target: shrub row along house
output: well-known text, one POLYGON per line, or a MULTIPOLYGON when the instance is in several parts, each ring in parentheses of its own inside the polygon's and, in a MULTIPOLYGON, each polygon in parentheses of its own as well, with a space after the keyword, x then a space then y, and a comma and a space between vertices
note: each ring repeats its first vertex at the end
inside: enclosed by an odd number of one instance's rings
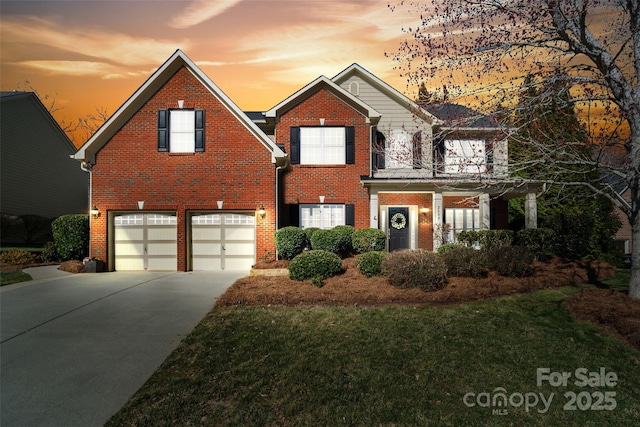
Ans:
POLYGON ((383 229, 388 235, 388 251, 404 248, 436 249, 445 239, 464 229, 507 228, 507 197, 527 195, 529 225, 536 227, 535 188, 513 185, 508 176, 506 142, 499 139, 498 123, 483 117, 460 122, 474 113, 455 105, 421 107, 355 63, 331 79, 321 76, 265 112, 244 112, 179 49, 175 52, 74 155, 91 174, 91 256, 105 260, 110 270, 187 270, 248 269, 257 261, 275 259, 274 231, 285 226, 329 228, 339 225, 383 229))

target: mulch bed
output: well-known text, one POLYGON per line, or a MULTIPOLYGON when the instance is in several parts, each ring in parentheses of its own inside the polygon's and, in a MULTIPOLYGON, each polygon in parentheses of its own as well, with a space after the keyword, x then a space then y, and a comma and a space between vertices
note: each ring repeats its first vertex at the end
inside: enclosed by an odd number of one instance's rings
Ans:
POLYGON ((632 299, 623 293, 608 289, 589 288, 583 289, 570 297, 565 304, 569 311, 576 319, 593 323, 599 326, 606 332, 624 341, 640 350, 640 301, 632 299))
MULTIPOLYGON (((301 282, 292 280, 285 276, 250 276, 239 279, 218 299, 217 306, 249 305, 275 305, 298 306, 310 305, 369 306, 394 304, 403 305, 433 305, 454 304, 543 289, 582 285, 613 277, 616 271, 609 264, 597 261, 571 262, 556 258, 544 263, 535 263, 533 273, 530 277, 518 278, 503 277, 492 271, 487 277, 479 278, 451 277, 443 289, 433 292, 424 292, 418 289, 401 289, 389 284, 386 278, 378 277, 369 278, 359 273, 355 265, 355 257, 343 261, 343 274, 325 280, 321 288, 313 286, 310 281, 301 282)), ((640 303, 619 292, 588 288, 570 297, 566 302, 566 306, 575 318, 595 323, 624 341, 640 349, 640 303)), ((253 268, 287 268, 287 260, 268 263, 260 263, 253 268)))

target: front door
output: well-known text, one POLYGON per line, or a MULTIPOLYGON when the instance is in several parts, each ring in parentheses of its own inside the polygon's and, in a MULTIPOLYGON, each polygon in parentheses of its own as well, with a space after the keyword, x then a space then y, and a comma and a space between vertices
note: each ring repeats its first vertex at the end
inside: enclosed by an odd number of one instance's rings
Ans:
POLYGON ((388 226, 389 234, 389 252, 392 252, 396 250, 405 249, 409 248, 410 244, 409 227, 409 208, 403 207, 389 207, 388 212, 389 222, 388 226))

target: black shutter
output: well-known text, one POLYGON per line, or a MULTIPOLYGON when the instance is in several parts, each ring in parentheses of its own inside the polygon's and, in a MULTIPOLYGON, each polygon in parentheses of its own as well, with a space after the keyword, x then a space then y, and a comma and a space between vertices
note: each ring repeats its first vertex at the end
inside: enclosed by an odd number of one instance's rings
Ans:
POLYGON ((166 110, 158 110, 158 135, 157 150, 160 152, 169 152, 169 111, 165 109, 166 110))
POLYGON ((377 130, 375 138, 376 138, 375 145, 375 155, 374 153, 375 164, 374 165, 377 170, 381 170, 385 169, 385 159, 384 155, 385 151, 385 135, 377 130))
POLYGON ((290 164, 300 164, 300 127, 290 127, 290 164))
POLYGON ((205 128, 204 122, 205 124, 204 115, 204 110, 195 110, 195 152, 205 152, 205 133, 204 126, 205 128))
POLYGON ((352 204, 346 204, 345 207, 345 225, 348 225, 355 226, 355 212, 354 205, 352 204))
POLYGON ((423 169, 422 162, 422 132, 418 132, 413 135, 413 141, 412 139, 413 147, 413 169, 423 169))
POLYGON ((292 226, 300 227, 300 205, 296 204, 288 204, 287 207, 289 210, 289 221, 287 225, 292 226))
POLYGON ((353 126, 345 127, 346 135, 346 152, 345 154, 346 164, 355 164, 355 130, 353 126))

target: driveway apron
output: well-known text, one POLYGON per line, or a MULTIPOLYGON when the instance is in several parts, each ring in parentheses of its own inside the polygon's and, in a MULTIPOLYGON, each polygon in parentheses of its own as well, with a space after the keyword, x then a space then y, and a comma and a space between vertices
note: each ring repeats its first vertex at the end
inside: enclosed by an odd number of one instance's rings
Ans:
POLYGON ((210 310, 218 297, 238 278, 246 275, 247 271, 177 273, 153 272, 81 274, 50 277, 0 288, 0 425, 4 427, 24 426, 101 426, 126 403, 184 338, 210 310))

